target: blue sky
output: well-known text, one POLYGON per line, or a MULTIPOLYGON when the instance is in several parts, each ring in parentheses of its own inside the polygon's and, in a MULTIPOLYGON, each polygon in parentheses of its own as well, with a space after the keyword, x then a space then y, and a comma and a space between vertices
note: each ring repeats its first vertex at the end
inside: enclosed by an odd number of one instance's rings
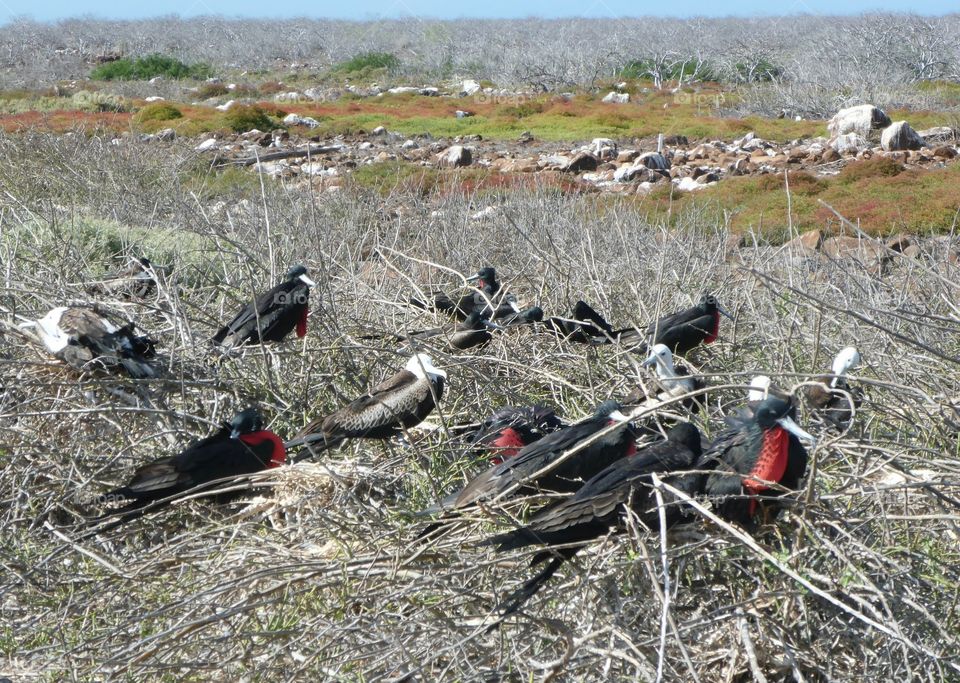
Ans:
POLYGON ((110 18, 131 18, 175 14, 183 16, 206 14, 252 17, 268 16, 275 17, 304 16, 355 19, 420 16, 447 18, 471 17, 504 18, 531 16, 557 17, 570 16, 604 17, 650 15, 673 16, 710 16, 812 13, 819 14, 851 14, 874 10, 901 11, 937 15, 960 10, 957 0, 787 0, 775 3, 764 0, 747 0, 723 3, 712 0, 685 0, 679 3, 641 2, 630 0, 486 0, 480 2, 441 0, 353 0, 345 2, 331 2, 327 0, 284 0, 278 3, 265 3, 261 0, 156 0, 118 3, 112 0, 0 0, 0 23, 16 16, 28 16, 38 20, 49 20, 86 15, 110 18))

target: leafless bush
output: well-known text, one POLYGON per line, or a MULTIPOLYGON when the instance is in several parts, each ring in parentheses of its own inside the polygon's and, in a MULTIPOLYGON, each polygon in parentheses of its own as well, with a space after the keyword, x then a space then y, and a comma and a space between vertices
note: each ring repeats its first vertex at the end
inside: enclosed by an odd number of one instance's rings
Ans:
MULTIPOLYGON (((902 14, 872 14, 853 17, 798 16, 755 19, 739 18, 682 20, 657 18, 615 19, 440 21, 409 17, 362 22, 296 19, 264 21, 201 17, 184 20, 171 17, 136 21, 69 20, 51 24, 17 20, 0 28, 0 87, 20 87, 86 77, 98 57, 105 54, 141 55, 158 52, 189 62, 207 62, 222 72, 251 80, 259 71, 310 79, 335 64, 367 51, 391 52, 401 60, 399 78, 414 82, 453 80, 466 77, 491 79, 502 86, 535 87, 551 90, 598 87, 618 77, 625 65, 640 60, 658 65, 649 76, 663 82, 683 64, 686 80, 715 76, 747 87, 744 109, 767 114, 785 110, 814 115, 832 114, 837 104, 871 101, 880 106, 912 105, 918 97, 914 85, 920 80, 955 79, 960 71, 960 48, 954 38, 960 29, 960 14, 931 18, 902 14)), ((156 94, 142 85, 136 86, 141 94, 156 94)))
MULTIPOLYGON (((921 260, 896 259, 881 277, 870 264, 793 257, 760 241, 727 259, 727 234, 714 216, 690 215, 673 231, 648 222, 642 204, 605 202, 543 190, 465 196, 455 193, 375 195, 353 186, 333 195, 276 180, 223 189, 186 147, 37 136, 2 139, 0 191, 0 260, 3 270, 0 376, 2 575, 0 579, 0 673, 15 677, 349 680, 655 679, 661 669, 666 680, 944 680, 958 677, 958 421, 960 330, 955 237, 927 243, 921 260), (638 530, 606 540, 561 572, 522 615, 485 635, 498 601, 529 573, 526 553, 500 557, 477 543, 509 521, 495 509, 465 520, 437 542, 416 544, 417 525, 401 514, 434 499, 480 465, 464 459, 442 430, 421 434, 410 446, 358 444, 262 477, 260 495, 223 508, 192 501, 104 534, 82 539, 82 517, 98 512, 89 497, 124 479, 136 464, 178 449, 239 407, 256 400, 282 436, 336 406, 400 365, 397 348, 363 345, 360 334, 426 327, 438 321, 403 304, 418 287, 453 284, 481 264, 494 264, 518 297, 562 314, 581 296, 620 323, 641 323, 690 302, 708 287, 737 315, 718 343, 690 355, 691 364, 716 384, 741 385, 758 370, 791 387, 824 368, 838 348, 855 343, 866 361, 856 377, 867 393, 853 429, 842 436, 812 425, 821 439, 800 505, 753 540, 706 518, 672 535, 662 565, 658 537, 638 530), (10 325, 63 302, 91 300, 85 285, 108 268, 111 252, 152 246, 173 272, 148 302, 107 301, 160 341, 166 376, 144 383, 73 373, 23 342, 10 325), (319 282, 309 337, 218 363, 204 341, 248 293, 303 260, 319 282), (499 211, 481 223, 468 217, 488 204, 499 211), (181 238, 147 241, 167 228, 181 238), (664 571, 670 578, 669 602, 662 593, 664 571)), ((432 350, 451 383, 433 424, 451 425, 506 404, 545 400, 573 420, 606 396, 622 396, 639 381, 635 358, 620 349, 571 346, 523 329, 470 356, 432 350)), ((702 426, 715 434, 722 410, 741 401, 741 389, 712 391, 702 426)))

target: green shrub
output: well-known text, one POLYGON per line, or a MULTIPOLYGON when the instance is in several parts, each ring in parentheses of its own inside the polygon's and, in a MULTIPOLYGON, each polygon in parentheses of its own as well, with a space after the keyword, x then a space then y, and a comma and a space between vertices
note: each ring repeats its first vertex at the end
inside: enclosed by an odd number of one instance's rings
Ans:
POLYGON ((136 59, 125 58, 97 66, 90 74, 91 80, 148 80, 158 76, 177 80, 187 78, 206 78, 212 76, 212 70, 208 65, 202 64, 188 65, 173 58, 156 54, 136 59))
MULTIPOLYGON (((697 63, 696 59, 691 58, 685 61, 677 61, 670 65, 657 65, 655 61, 651 59, 632 60, 626 63, 619 72, 619 79, 633 79, 646 80, 652 78, 652 74, 658 72, 663 80, 677 80, 681 77, 690 78, 697 63)), ((696 74, 697 79, 701 81, 721 81, 720 73, 710 64, 701 64, 696 74)))
POLYGON ((171 104, 164 102, 156 102, 146 106, 135 115, 134 120, 140 124, 152 121, 166 121, 178 119, 183 117, 182 113, 178 108, 171 104))
POLYGON ((231 92, 223 83, 207 83, 198 88, 196 94, 198 99, 206 99, 224 96, 231 92))
POLYGON ((899 162, 892 158, 877 156, 872 158, 851 163, 844 167, 838 177, 838 181, 845 184, 852 183, 865 178, 875 178, 892 177, 901 173, 905 167, 899 162))
POLYGON ((235 132, 241 133, 254 129, 268 131, 278 127, 277 122, 270 118, 264 110, 255 105, 234 105, 228 109, 224 116, 225 123, 235 132))
POLYGON ((356 55, 352 58, 333 67, 333 71, 345 74, 350 74, 378 70, 393 71, 400 67, 400 60, 392 54, 381 52, 367 52, 356 55))

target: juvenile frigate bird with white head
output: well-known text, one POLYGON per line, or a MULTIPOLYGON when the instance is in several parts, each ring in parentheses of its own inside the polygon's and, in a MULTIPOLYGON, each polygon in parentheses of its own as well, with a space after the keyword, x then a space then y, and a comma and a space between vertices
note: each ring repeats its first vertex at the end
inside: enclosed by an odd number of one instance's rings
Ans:
POLYGON ((78 307, 57 307, 36 321, 30 321, 19 326, 23 332, 41 342, 50 353, 75 368, 83 370, 100 366, 109 370, 122 369, 133 378, 147 378, 156 376, 156 371, 147 360, 155 355, 155 342, 148 337, 136 334, 133 321, 118 326, 104 314, 92 308, 78 307))
POLYGON ((832 364, 832 375, 819 377, 817 383, 806 387, 806 398, 808 405, 813 413, 819 415, 829 424, 841 430, 848 428, 854 411, 862 402, 862 391, 850 385, 847 378, 848 373, 860 365, 861 357, 856 348, 851 346, 843 348, 835 357, 832 364))

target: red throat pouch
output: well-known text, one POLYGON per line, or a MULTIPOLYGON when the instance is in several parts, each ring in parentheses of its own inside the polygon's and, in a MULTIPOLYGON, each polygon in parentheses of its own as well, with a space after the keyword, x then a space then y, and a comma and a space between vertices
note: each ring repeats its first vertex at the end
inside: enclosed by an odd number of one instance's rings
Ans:
POLYGON ((270 431, 265 430, 248 434, 244 434, 239 437, 240 441, 252 447, 258 446, 265 442, 272 442, 273 448, 270 461, 266 465, 267 468, 273 468, 282 465, 286 462, 286 452, 282 441, 277 435, 270 431))
POLYGON ((785 430, 777 426, 765 431, 760 452, 755 465, 744 482, 744 487, 755 494, 770 488, 763 481, 779 482, 786 469, 788 454, 789 436, 785 430))
POLYGON ((307 326, 308 306, 304 305, 299 319, 297 323, 296 329, 296 333, 299 338, 303 338, 306 334, 307 330, 307 326))
POLYGON ((494 456, 490 459, 492 464, 499 464, 505 460, 514 456, 526 445, 517 431, 511 427, 502 430, 497 436, 489 445, 494 452, 494 456))
POLYGON ((703 344, 709 344, 714 342, 718 338, 720 322, 720 312, 714 312, 713 317, 713 321, 712 328, 708 336, 704 340, 703 344))

